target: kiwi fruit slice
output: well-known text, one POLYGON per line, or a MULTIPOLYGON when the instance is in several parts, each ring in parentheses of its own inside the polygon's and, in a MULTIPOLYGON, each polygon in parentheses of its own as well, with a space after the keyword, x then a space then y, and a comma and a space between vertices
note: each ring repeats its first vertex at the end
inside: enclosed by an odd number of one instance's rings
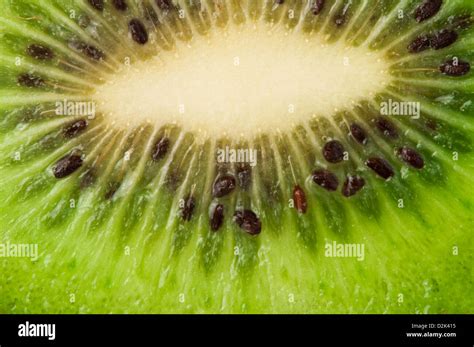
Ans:
POLYGON ((5 0, 0 6, 0 272, 0 311, 10 313, 245 313, 268 312, 305 313, 473 313, 473 188, 474 81, 471 65, 474 61, 474 7, 471 0, 303 0, 5 0), (37 245, 37 258, 26 259, 20 245, 37 245))

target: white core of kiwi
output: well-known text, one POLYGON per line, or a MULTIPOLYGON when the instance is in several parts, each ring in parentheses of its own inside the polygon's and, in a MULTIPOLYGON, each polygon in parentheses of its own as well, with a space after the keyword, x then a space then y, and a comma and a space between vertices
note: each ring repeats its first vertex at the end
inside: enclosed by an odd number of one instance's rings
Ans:
POLYGON ((339 110, 349 108, 359 101, 371 97, 385 88, 390 79, 386 62, 381 56, 365 47, 347 47, 341 43, 325 44, 323 38, 261 25, 226 29, 225 31, 215 30, 212 35, 205 37, 194 37, 192 41, 185 44, 181 43, 171 52, 161 51, 153 58, 137 62, 115 74, 96 90, 95 98, 102 112, 118 125, 131 126, 146 122, 159 126, 171 123, 181 126, 184 130, 217 137, 228 135, 250 137, 259 132, 268 133, 287 130, 314 117, 330 116, 339 110))

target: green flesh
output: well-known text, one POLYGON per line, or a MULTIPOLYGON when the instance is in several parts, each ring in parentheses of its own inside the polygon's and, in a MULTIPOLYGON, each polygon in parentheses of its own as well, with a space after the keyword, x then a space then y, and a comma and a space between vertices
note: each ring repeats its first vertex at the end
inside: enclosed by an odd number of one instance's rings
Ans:
MULTIPOLYGON (((474 85, 472 71, 461 77, 442 76, 437 66, 454 56, 474 64, 474 26, 457 30, 459 38, 452 46, 409 55, 405 47, 420 34, 443 29, 452 16, 473 15, 474 7, 469 0, 445 1, 437 16, 417 24, 412 14, 421 1, 358 1, 348 7, 344 37, 331 19, 347 5, 347 1, 328 1, 318 17, 306 11, 306 1, 288 0, 280 7, 264 1, 225 1, 216 17, 196 9, 198 1, 179 1, 191 16, 182 21, 174 11, 163 18, 154 1, 128 2, 128 11, 118 12, 108 0, 102 13, 92 8, 87 1, 44 0, 36 2, 5 0, 0 9, 0 243, 38 244, 39 260, 0 256, 0 313, 412 313, 474 313, 473 177, 474 85), (63 135, 64 127, 81 117, 60 117, 45 111, 54 109, 56 100, 82 100, 119 67, 125 55, 142 61, 162 50, 172 50, 175 41, 190 41, 219 27, 246 25, 260 19, 303 31, 300 35, 324 36, 329 44, 343 40, 351 47, 369 43, 371 50, 384 51, 390 63, 391 84, 381 93, 326 118, 317 118, 295 126, 291 132, 264 134, 243 139, 230 137, 200 139, 175 125, 116 128, 99 113, 83 132, 69 139, 63 135), (252 185, 247 189, 236 188, 231 194, 218 199, 212 197, 212 186, 218 171, 235 172, 237 167, 216 165, 214 152, 225 147, 258 149, 259 163, 252 171, 252 185), (388 99, 421 102, 421 118, 390 117, 399 134, 397 139, 388 139, 374 126, 379 104, 388 99), (56 179, 51 172, 56 162, 76 148, 85 156, 83 166, 66 178, 56 179), (262 222, 262 232, 256 236, 249 235, 232 220, 233 213, 242 208, 254 210, 262 222), (365 245, 365 259, 327 257, 325 246, 333 242, 365 245), (127 22, 138 17, 150 32, 156 30, 156 42, 138 46, 127 34, 127 22), (351 159, 335 165, 327 162, 320 152, 327 138, 340 140, 351 159), (312 182, 311 172, 323 166, 339 176, 338 191, 329 192, 312 182), (364 161, 371 156, 384 157, 396 174, 386 182, 365 166, 364 161), (424 159, 424 169, 415 170, 393 154, 395 149, 404 146, 415 148, 424 159), (99 48, 107 55, 104 61, 96 61, 67 46, 73 37, 99 48), (348 199, 340 193, 346 175, 359 174, 367 181, 363 189, 348 199), (288 205, 296 183, 306 192, 308 210, 302 215, 288 205), (225 222, 217 232, 209 230, 209 210, 217 201, 224 205, 225 222), (50 47, 56 56, 50 60, 37 60, 24 53, 31 42, 50 47), (38 89, 17 85, 18 75, 27 72, 44 77, 48 84, 38 89), (182 221, 179 202, 192 192, 197 202, 190 221, 182 221), (170 140, 170 148, 161 160, 151 161, 152 145, 164 135, 170 140), (360 145, 349 134, 348 125, 355 121, 367 131, 367 145, 360 145), (86 13, 96 24, 97 36, 92 37, 90 28, 81 28, 79 18, 86 13), (160 26, 144 20, 146 8, 154 9, 149 16, 160 14, 160 26), (83 183, 90 171, 96 179, 86 188, 83 183), (397 21, 396 4, 408 14, 397 21), (15 66, 15 56, 23 58, 21 66, 15 66), (128 161, 123 159, 127 150, 134 153, 128 161), (381 15, 389 18, 383 27, 380 21, 381 15), (294 19, 283 15, 294 9, 294 19), (435 131, 426 125, 435 122, 435 131), (67 16, 74 9, 75 19, 67 16), (115 190, 112 198, 105 197, 115 190)), ((207 10, 215 6, 215 1, 203 1, 207 10)))

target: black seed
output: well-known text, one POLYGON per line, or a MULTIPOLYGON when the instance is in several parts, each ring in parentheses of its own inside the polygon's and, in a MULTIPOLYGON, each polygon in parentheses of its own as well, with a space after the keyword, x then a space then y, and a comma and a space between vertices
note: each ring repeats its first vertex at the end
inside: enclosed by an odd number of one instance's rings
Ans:
POLYGON ((422 4, 417 7, 415 11, 415 18, 417 22, 421 22, 426 20, 432 17, 438 13, 442 5, 442 0, 425 0, 422 4))
POLYGON ((375 122, 378 129, 387 137, 394 139, 398 138, 398 131, 394 124, 385 118, 381 117, 378 117, 375 122))
POLYGON ((167 11, 173 8, 174 7, 171 1, 169 0, 156 0, 156 3, 159 8, 163 11, 167 11))
POLYGON ((239 210, 234 213, 234 220, 239 226, 241 228, 251 235, 258 235, 261 231, 261 222, 257 216, 253 211, 249 210, 239 210))
POLYGON ((369 158, 366 162, 366 165, 379 175, 381 177, 387 180, 388 179, 393 176, 394 176, 394 172, 392 168, 389 163, 385 160, 381 158, 377 157, 371 157, 373 158, 369 158))
POLYGON ((470 64, 467 62, 455 59, 452 59, 440 65, 439 69, 442 73, 447 75, 450 76, 462 76, 466 74, 470 71, 470 64))
POLYGON ((25 73, 18 76, 17 81, 19 85, 29 87, 41 87, 45 85, 45 81, 40 77, 27 73, 25 73))
POLYGON ((99 49, 91 45, 86 44, 85 43, 81 49, 81 51, 85 54, 90 58, 99 61, 97 60, 101 60, 105 59, 105 54, 99 49))
POLYGON ((153 161, 157 161, 163 158, 166 154, 168 150, 169 146, 169 139, 166 137, 162 137, 156 142, 152 152, 152 157, 153 161))
POLYGON ((86 129, 88 123, 85 119, 81 119, 71 123, 64 128, 63 133, 66 138, 70 138, 74 137, 86 129))
POLYGON ((224 220, 224 207, 222 204, 218 204, 215 208, 213 212, 212 217, 210 222, 211 228, 213 231, 217 231, 222 225, 224 220))
POLYGON ((311 11, 313 14, 314 15, 318 15, 323 9, 324 8, 325 0, 313 0, 313 3, 311 7, 311 11))
POLYGON ((187 197, 184 202, 184 206, 181 209, 181 217, 182 217, 184 221, 188 221, 191 219, 195 206, 195 199, 191 195, 187 197))
POLYGON ((239 164, 236 169, 238 182, 239 187, 245 190, 250 186, 251 182, 251 172, 252 170, 250 165, 248 164, 239 164))
POLYGON ((148 34, 145 27, 141 22, 140 20, 136 19, 132 19, 129 23, 129 30, 132 36, 132 39, 136 42, 142 45, 146 44, 148 41, 148 34))
POLYGON ((362 177, 358 176, 348 176, 343 184, 342 193, 345 197, 349 197, 354 195, 364 187, 365 183, 365 181, 362 177))
POLYGON ((334 18, 334 22, 337 27, 340 27, 344 25, 346 21, 346 16, 343 14, 339 14, 334 18))
POLYGON ((284 4, 284 0, 275 0, 275 4, 281 5, 284 4))
POLYGON ((112 199, 115 194, 120 187, 121 183, 119 182, 110 182, 108 186, 108 188, 104 196, 106 200, 108 200, 112 199))
POLYGON ((367 137, 365 132, 363 128, 357 124, 356 123, 352 123, 354 124, 351 124, 350 129, 352 137, 359 143, 365 145, 367 141, 367 137))
POLYGON ((343 160, 344 158, 344 148, 342 144, 338 141, 337 140, 333 140, 328 142, 324 145, 323 151, 323 155, 326 160, 331 163, 337 163, 343 160))
POLYGON ((431 43, 431 39, 430 37, 426 35, 422 35, 417 38, 412 42, 408 45, 407 50, 408 48, 409 53, 418 53, 430 48, 431 43))
POLYGON ((215 182, 214 183, 212 192, 214 197, 222 197, 232 192, 236 186, 236 182, 235 178, 231 175, 224 175, 218 178, 217 178, 215 182))
POLYGON ((303 214, 306 213, 307 209, 307 202, 305 193, 303 189, 298 185, 297 184, 294 188, 293 193, 293 200, 295 204, 295 208, 296 208, 298 212, 303 214))
POLYGON ((52 50, 48 47, 42 45, 36 44, 30 44, 27 49, 27 54, 36 59, 41 60, 51 60, 54 56, 54 54, 52 50))
POLYGON ((56 178, 60 179, 68 176, 75 172, 79 168, 82 166, 83 161, 80 155, 70 154, 65 156, 57 161, 53 168, 53 173, 56 178))
POLYGON ((313 172, 312 177, 312 179, 315 183, 329 191, 336 191, 338 187, 338 183, 339 183, 337 176, 333 173, 327 170, 321 169, 322 170, 317 170, 313 172))
POLYGON ((436 50, 444 48, 449 46, 454 43, 457 39, 458 38, 458 34, 454 31, 450 30, 441 30, 432 37, 431 42, 431 47, 435 49, 436 50))
POLYGON ((126 1, 124 0, 113 0, 113 4, 116 9, 122 11, 126 11, 128 7, 126 1))
POLYGON ((102 0, 89 0, 89 3, 96 9, 100 11, 103 11, 104 7, 104 1, 102 0))
POLYGON ((397 153, 400 158, 408 164, 417 169, 422 169, 424 166, 424 161, 420 154, 418 152, 411 148, 407 147, 403 147, 399 149, 398 149, 397 153))

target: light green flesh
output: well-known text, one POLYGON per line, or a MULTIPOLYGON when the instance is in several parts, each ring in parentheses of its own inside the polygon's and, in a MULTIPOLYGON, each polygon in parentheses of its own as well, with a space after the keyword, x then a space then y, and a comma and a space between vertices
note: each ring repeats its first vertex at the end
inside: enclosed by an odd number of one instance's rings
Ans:
MULTIPOLYGON (((474 87, 473 71, 462 77, 448 77, 432 71, 412 72, 411 68, 435 67, 455 54, 474 65, 474 32, 472 27, 459 32, 459 41, 440 51, 429 50, 412 56, 406 52, 406 45, 421 32, 443 28, 444 19, 455 13, 474 13, 469 0, 448 1, 436 17, 418 25, 411 15, 399 22, 392 18, 395 1, 361 1, 349 9, 348 31, 321 24, 346 3, 342 1, 327 1, 326 9, 318 18, 307 14, 298 25, 281 14, 294 8, 298 17, 305 1, 286 1, 282 10, 260 1, 227 1, 225 7, 229 13, 210 19, 212 26, 196 20, 183 35, 198 35, 217 27, 249 25, 256 19, 302 30, 295 35, 324 36, 329 44, 343 40, 354 46, 366 45, 379 54, 386 48, 392 79, 386 89, 351 109, 338 110, 333 116, 303 123, 288 131, 251 137, 198 138, 176 126, 117 129, 104 116, 90 122, 87 130, 73 139, 63 139, 62 129, 72 118, 43 115, 42 110, 51 109, 57 99, 81 100, 83 95, 91 95, 100 77, 106 79, 127 53, 144 60, 167 48, 166 38, 175 37, 164 30, 162 40, 140 47, 127 36, 127 20, 142 17, 139 5, 129 0, 129 9, 123 16, 107 2, 104 14, 92 9, 87 2, 43 0, 36 5, 25 1, 5 1, 0 11, 0 89, 0 244, 38 244, 39 258, 0 257, 0 313, 474 313, 473 177, 474 87), (225 222, 217 233, 209 229, 209 207, 213 200, 210 190, 217 172, 213 152, 225 146, 257 148, 261 156, 252 174, 252 186, 247 190, 238 188, 218 201, 225 206, 225 222), (372 124, 378 103, 386 98, 421 101, 422 119, 390 118, 399 130, 399 140, 386 139, 372 124), (98 22, 101 38, 95 44, 107 51, 105 62, 95 62, 80 53, 71 51, 61 36, 77 32, 86 41, 90 34, 68 19, 66 9, 88 14, 98 22), (16 85, 16 76, 26 70, 11 63, 19 55, 42 75, 60 83, 60 88, 28 88, 16 85), (87 73, 62 70, 55 60, 41 62, 24 55, 25 46, 36 41, 52 47, 56 55, 82 67, 87 73), (83 167, 67 178, 56 180, 50 170, 57 160, 80 145, 86 157, 83 167), (254 210, 262 221, 262 232, 257 236, 248 235, 232 221, 232 213, 241 206, 254 210), (351 158, 347 163, 327 164, 321 154, 324 136, 340 139, 351 158), (338 192, 329 192, 311 182, 311 172, 325 165, 339 176, 338 192), (371 154, 389 159, 396 176, 385 183, 363 164, 371 154), (326 246, 334 241, 340 244, 364 244, 364 260, 353 257, 327 257, 326 246), (413 170, 393 154, 393 149, 408 144, 425 157, 425 168, 413 170), (344 175, 357 173, 365 178, 367 186, 349 199, 340 194, 344 175), (165 158, 153 164, 149 158, 152 141, 165 132, 172 142, 165 158), (309 210, 303 215, 288 206, 295 183, 305 189, 309 210), (368 131, 369 141, 364 147, 350 138, 344 122, 358 121, 368 131), (194 190, 197 204, 190 222, 180 219, 178 202, 194 190), (79 187, 82 175, 101 156, 98 181, 86 190, 79 187), (123 183, 111 201, 103 198, 110 184, 117 179, 123 183), (175 191, 170 188, 169 173, 178 170, 181 176, 175 191), (427 119, 438 121, 438 135, 434 135, 424 126, 427 119), (40 14, 46 19, 42 24, 20 20, 18 13, 25 18, 40 14), (125 164, 121 158, 128 149, 134 150, 131 162, 125 164), (382 13, 390 18, 384 26, 370 18, 372 13, 376 21, 382 13), (23 160, 13 161, 15 152, 20 152, 23 160), (26 116, 37 105, 40 109, 26 116), (60 33, 53 37, 48 30, 60 33)), ((400 1, 400 5, 412 10, 420 1, 400 1)), ((175 23, 167 22, 172 33, 175 23)))

